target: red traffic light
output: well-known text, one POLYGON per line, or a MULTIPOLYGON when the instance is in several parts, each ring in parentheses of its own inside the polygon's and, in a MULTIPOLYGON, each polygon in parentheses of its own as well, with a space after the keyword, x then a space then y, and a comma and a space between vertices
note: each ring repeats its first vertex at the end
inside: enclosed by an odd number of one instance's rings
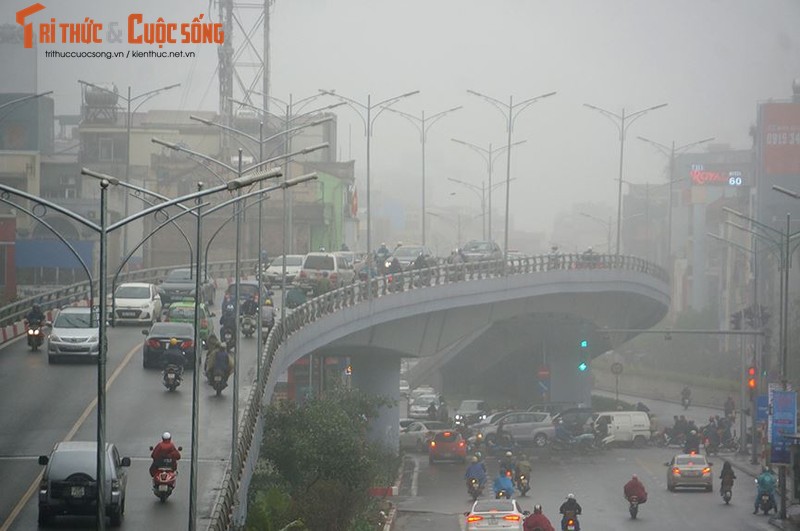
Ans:
POLYGON ((757 372, 756 367, 750 366, 747 370, 747 377, 748 375, 747 383, 749 389, 754 390, 757 386, 757 372))

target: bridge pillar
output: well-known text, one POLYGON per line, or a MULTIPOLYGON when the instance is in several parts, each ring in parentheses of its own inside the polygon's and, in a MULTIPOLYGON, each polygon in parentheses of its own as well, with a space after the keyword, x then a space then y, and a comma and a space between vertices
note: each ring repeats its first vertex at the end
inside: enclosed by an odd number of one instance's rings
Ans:
POLYGON ((578 362, 576 357, 556 354, 548 358, 551 372, 550 381, 550 401, 576 402, 591 405, 591 391, 592 387, 591 368, 584 372, 579 371, 577 367, 578 362))
MULTIPOLYGON (((400 397, 399 387, 400 373, 400 357, 381 355, 377 356, 351 356, 352 375, 351 380, 352 385, 369 394, 387 396, 399 403, 400 397)), ((394 451, 399 453, 399 423, 400 419, 399 406, 388 408, 381 408, 378 418, 372 419, 369 429, 368 435, 371 440, 381 442, 394 451)))

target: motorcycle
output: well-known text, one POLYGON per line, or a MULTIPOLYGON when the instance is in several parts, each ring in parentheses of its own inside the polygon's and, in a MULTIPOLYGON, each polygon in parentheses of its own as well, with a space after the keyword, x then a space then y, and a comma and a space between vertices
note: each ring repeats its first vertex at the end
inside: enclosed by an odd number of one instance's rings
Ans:
POLYGON ((470 478, 467 482, 467 487, 469 495, 472 497, 473 502, 477 500, 482 494, 483 489, 478 479, 476 478, 470 478))
POLYGON ((245 337, 249 338, 253 336, 256 330, 255 320, 253 316, 247 315, 242 315, 240 319, 241 332, 245 337))
POLYGON ((526 496, 530 489, 529 479, 526 474, 520 474, 517 480, 517 488, 520 492, 522 496, 526 496))
POLYGON ((639 501, 637 496, 631 496, 628 498, 629 504, 629 512, 632 519, 636 519, 638 514, 639 501))
POLYGON ((235 349, 235 332, 231 328, 226 326, 221 329, 220 334, 220 341, 224 343, 228 349, 235 349))
POLYGON ((708 437, 706 437, 703 444, 707 455, 709 456, 714 455, 718 455, 719 451, 719 446, 717 443, 713 443, 708 437))
POLYGON ((687 410, 691 404, 691 400, 690 397, 688 397, 684 396, 683 398, 682 396, 682 405, 685 411, 686 410, 687 410))
POLYGON ((567 511, 564 515, 562 522, 562 531, 580 531, 580 525, 576 514, 572 511, 567 511))
MULTIPOLYGON (((775 507, 768 493, 765 492, 760 494, 759 499, 759 508, 763 513, 764 515, 768 515, 769 511, 776 508, 775 507)), ((757 479, 756 482, 757 485, 757 479)))
POLYGON ((216 396, 220 396, 223 389, 227 388, 227 376, 222 373, 218 371, 214 371, 211 380, 211 384, 214 389, 216 393, 216 396))
POLYGON ((732 490, 733 480, 729 481, 723 481, 721 487, 721 495, 726 505, 729 504, 732 497, 732 490))
POLYGON ((27 344, 32 351, 36 351, 42 345, 43 341, 43 334, 41 328, 42 325, 38 323, 31 323, 27 331, 27 344))
POLYGON ((504 489, 500 489, 502 490, 497 491, 495 495, 495 499, 511 499, 511 495, 504 489))
POLYGON ((169 364, 163 369, 163 384, 167 389, 169 391, 175 391, 182 381, 182 374, 183 370, 179 365, 169 364))
POLYGON ((591 452, 593 445, 594 435, 590 433, 586 433, 577 436, 573 436, 567 439, 554 438, 551 444, 551 448, 556 451, 576 451, 584 453, 591 452))
POLYGON ((608 449, 615 439, 614 434, 610 434, 604 437, 596 437, 592 442, 592 448, 603 451, 608 449))
MULTIPOLYGON (((177 469, 176 464, 173 459, 163 459, 158 464, 157 470, 152 479, 152 489, 155 496, 159 498, 162 503, 167 500, 174 490, 177 477, 177 469)), ((178 451, 182 451, 182 447, 178 447, 178 451)), ((152 452, 153 448, 151 445, 150 449, 152 452)))

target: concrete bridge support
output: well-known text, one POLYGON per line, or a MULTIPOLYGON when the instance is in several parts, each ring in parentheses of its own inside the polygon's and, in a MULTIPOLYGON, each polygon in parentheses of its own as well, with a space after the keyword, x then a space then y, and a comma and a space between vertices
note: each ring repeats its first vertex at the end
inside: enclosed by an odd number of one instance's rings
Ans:
POLYGON ((394 451, 399 453, 399 429, 400 413, 398 404, 400 399, 399 386, 401 357, 397 356, 364 354, 351 357, 352 375, 351 380, 352 386, 370 394, 388 396, 396 402, 395 406, 381 409, 379 416, 371 421, 368 435, 371 440, 381 442, 394 451))
POLYGON ((548 359, 551 373, 550 380, 550 401, 576 402, 591 405, 591 364, 589 369, 583 372, 579 371, 577 367, 579 362, 577 355, 562 355, 558 356, 552 356, 548 359))

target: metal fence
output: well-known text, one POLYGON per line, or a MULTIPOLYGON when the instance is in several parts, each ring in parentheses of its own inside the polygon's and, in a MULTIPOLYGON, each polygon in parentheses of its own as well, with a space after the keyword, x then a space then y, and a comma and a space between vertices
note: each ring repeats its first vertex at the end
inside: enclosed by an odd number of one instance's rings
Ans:
POLYGON ((569 254, 525 257, 509 260, 507 264, 502 260, 439 265, 428 269, 406 271, 401 273, 359 282, 324 293, 287 312, 285 322, 277 322, 268 335, 261 354, 264 369, 248 397, 247 405, 240 419, 237 454, 240 458, 235 470, 227 469, 219 495, 213 508, 208 530, 223 531, 243 526, 246 516, 249 485, 261 445, 261 431, 263 427, 262 408, 269 400, 264 395, 272 364, 280 347, 289 336, 311 323, 342 308, 356 305, 368 299, 368 281, 374 297, 390 296, 395 293, 452 283, 558 270, 609 269, 632 271, 645 274, 667 283, 669 279, 664 269, 643 259, 632 256, 569 254))

